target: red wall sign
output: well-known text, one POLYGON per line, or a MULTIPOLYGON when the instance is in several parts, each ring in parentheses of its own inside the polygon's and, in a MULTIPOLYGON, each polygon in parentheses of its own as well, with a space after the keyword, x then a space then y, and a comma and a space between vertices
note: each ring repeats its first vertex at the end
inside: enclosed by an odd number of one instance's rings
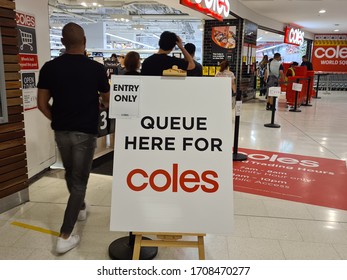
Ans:
POLYGON ((286 27, 285 32, 284 43, 295 45, 299 46, 303 44, 304 40, 304 32, 299 29, 300 28, 290 27, 286 27))
POLYGON ((312 61, 313 67, 315 71, 332 72, 347 72, 347 34, 332 35, 326 34, 328 35, 316 35, 315 38, 312 56, 312 61))
POLYGON ((220 21, 229 16, 230 9, 230 5, 229 0, 180 0, 180 4, 184 5, 190 8, 200 12, 216 19, 220 21))

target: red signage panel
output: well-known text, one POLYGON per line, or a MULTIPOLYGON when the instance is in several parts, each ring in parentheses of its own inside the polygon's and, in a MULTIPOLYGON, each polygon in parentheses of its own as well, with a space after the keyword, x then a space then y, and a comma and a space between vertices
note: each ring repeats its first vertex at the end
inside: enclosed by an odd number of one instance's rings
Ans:
POLYGON ((312 61, 313 67, 315 71, 332 72, 347 72, 347 34, 332 35, 326 34, 328 35, 316 35, 314 43, 312 57, 312 61))
POLYGON ((230 9, 230 5, 229 0, 180 0, 180 4, 181 4, 197 11, 221 21, 225 18, 229 16, 230 9))
POLYGON ((20 62, 21 70, 28 70, 39 69, 38 62, 38 56, 36 55, 24 54, 20 54, 20 62))
POLYGON ((290 44, 298 46, 302 45, 304 41, 304 32, 299 29, 300 28, 292 27, 287 27, 286 26, 285 31, 284 43, 290 44))
POLYGON ((247 154, 249 158, 245 161, 239 161, 233 162, 233 174, 234 190, 259 195, 293 201, 316 205, 345 210, 347 210, 347 175, 346 162, 341 160, 329 159, 290 154, 256 150, 244 149, 240 149, 239 152, 247 154))

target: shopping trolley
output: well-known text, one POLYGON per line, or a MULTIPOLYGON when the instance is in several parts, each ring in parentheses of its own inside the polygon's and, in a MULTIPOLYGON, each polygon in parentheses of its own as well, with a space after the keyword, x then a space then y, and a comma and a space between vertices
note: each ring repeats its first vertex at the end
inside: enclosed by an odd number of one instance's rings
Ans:
POLYGON ((33 41, 32 38, 32 34, 27 32, 25 32, 21 30, 19 30, 20 32, 21 39, 22 45, 21 43, 20 49, 23 50, 24 46, 24 45, 28 45, 29 46, 31 51, 33 50, 33 46, 31 45, 33 41))

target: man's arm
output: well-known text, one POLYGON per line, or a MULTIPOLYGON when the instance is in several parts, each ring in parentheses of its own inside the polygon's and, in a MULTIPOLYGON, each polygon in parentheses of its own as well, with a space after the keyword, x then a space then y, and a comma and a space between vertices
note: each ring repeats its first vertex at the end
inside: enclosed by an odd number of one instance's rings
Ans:
POLYGON ((38 108, 49 120, 52 120, 52 115, 51 111, 52 107, 49 103, 50 97, 51 99, 50 91, 47 89, 42 89, 38 88, 37 100, 38 108))
POLYGON ((102 104, 105 108, 108 108, 109 106, 110 92, 106 92, 108 93, 100 93, 101 100, 102 104))
POLYGON ((182 52, 186 61, 188 62, 188 65, 187 70, 193 70, 195 68, 195 64, 194 60, 184 47, 181 39, 178 35, 177 37, 177 43, 176 43, 179 48, 182 52))

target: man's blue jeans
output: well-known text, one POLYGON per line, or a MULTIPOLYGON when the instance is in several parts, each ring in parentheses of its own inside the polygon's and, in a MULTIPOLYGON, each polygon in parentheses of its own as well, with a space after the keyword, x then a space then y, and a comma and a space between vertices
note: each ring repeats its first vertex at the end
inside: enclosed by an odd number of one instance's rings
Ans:
POLYGON ((55 131, 55 139, 62 158, 63 165, 65 169, 65 178, 70 195, 67 204, 64 216, 64 220, 60 232, 66 234, 71 234, 78 217, 79 211, 85 207, 84 201, 87 185, 95 151, 97 135, 90 134, 74 131, 55 131))

